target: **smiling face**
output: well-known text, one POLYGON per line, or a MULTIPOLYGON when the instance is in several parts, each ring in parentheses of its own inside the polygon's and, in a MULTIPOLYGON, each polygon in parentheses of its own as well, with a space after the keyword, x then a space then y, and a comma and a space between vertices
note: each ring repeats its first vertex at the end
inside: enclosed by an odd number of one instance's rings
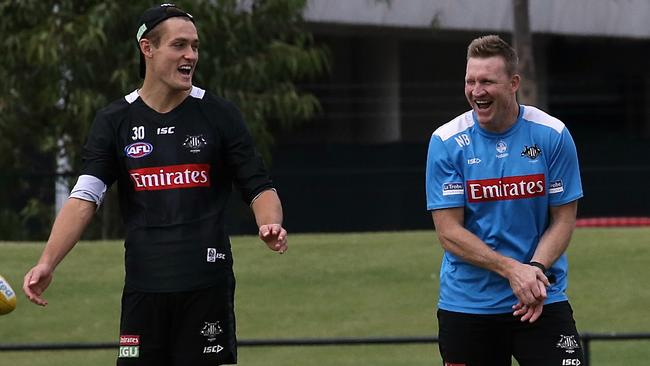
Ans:
POLYGON ((500 133, 506 130, 516 122, 519 110, 516 98, 516 93, 519 87, 520 78, 518 74, 508 75, 503 57, 493 56, 484 58, 472 57, 468 58, 465 79, 465 95, 476 116, 480 126, 488 131, 500 133))
POLYGON ((198 59, 198 52, 199 42, 196 28, 191 20, 181 17, 174 17, 161 22, 155 29, 160 38, 155 42, 153 38, 141 40, 141 48, 146 59, 146 78, 156 83, 161 83, 171 91, 186 91, 192 88, 192 78, 198 59))

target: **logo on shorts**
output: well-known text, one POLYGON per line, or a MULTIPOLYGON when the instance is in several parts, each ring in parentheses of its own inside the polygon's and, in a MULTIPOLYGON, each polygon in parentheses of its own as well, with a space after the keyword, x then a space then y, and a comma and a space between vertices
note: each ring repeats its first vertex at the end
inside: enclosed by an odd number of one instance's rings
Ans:
POLYGON ((582 365, 581 361, 578 359, 563 359, 562 364, 563 366, 566 365, 577 366, 582 365))
POLYGON ((226 259, 224 253, 218 253, 215 248, 207 248, 207 262, 212 262, 210 263, 216 262, 217 259, 224 260, 226 259))
POLYGON ((139 335, 120 335, 119 350, 119 358, 139 358, 139 335))
POLYGON ((219 321, 212 323, 208 322, 204 322, 204 326, 201 330, 201 335, 205 336, 209 342, 216 340, 216 336, 223 333, 223 331, 219 324, 219 321))
POLYGON ((580 348, 578 343, 575 339, 575 335, 564 336, 566 335, 560 335, 560 339, 557 344, 557 348, 559 348, 564 349, 567 353, 571 354, 575 352, 574 350, 580 348))
POLYGON ((203 353, 205 354, 214 353, 218 353, 224 349, 221 345, 216 345, 214 346, 208 346, 204 347, 203 353))

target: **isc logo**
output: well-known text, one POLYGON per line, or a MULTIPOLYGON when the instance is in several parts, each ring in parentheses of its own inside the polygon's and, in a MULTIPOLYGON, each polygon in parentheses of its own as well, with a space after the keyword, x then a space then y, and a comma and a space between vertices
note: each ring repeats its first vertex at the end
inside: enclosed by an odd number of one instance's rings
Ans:
POLYGON ((218 353, 223 350, 223 347, 219 345, 214 345, 216 346, 210 346, 204 347, 203 353, 205 354, 212 353, 218 353))
POLYGON ((157 128, 157 134, 160 135, 169 135, 174 134, 174 132, 175 126, 171 126, 169 127, 165 127, 157 128))
POLYGON ((207 262, 216 262, 217 259, 224 260, 226 259, 224 253, 218 253, 215 248, 208 248, 207 251, 207 262))
POLYGON ((566 365, 578 366, 581 365, 581 361, 578 359, 563 359, 562 364, 563 366, 566 365))
POLYGON ((124 150, 126 155, 131 158, 140 158, 149 155, 153 151, 153 147, 150 143, 142 142, 136 142, 125 147, 124 150))

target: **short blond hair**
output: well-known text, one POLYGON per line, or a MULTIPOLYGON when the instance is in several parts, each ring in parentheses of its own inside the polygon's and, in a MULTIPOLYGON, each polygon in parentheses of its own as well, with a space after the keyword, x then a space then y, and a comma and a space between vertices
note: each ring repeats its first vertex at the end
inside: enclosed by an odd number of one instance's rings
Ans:
POLYGON ((513 75, 517 72, 518 58, 517 54, 513 47, 498 36, 496 35, 486 35, 475 39, 469 44, 467 52, 467 59, 472 58, 502 57, 504 61, 506 70, 509 76, 513 75))

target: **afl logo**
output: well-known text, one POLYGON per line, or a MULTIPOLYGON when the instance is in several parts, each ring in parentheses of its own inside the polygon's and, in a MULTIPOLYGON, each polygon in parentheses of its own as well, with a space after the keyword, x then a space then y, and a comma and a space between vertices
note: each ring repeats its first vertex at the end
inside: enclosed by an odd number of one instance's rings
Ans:
POLYGON ((149 155, 153 151, 153 147, 150 143, 142 142, 137 142, 129 145, 124 148, 125 153, 127 157, 134 158, 140 158, 149 155))

